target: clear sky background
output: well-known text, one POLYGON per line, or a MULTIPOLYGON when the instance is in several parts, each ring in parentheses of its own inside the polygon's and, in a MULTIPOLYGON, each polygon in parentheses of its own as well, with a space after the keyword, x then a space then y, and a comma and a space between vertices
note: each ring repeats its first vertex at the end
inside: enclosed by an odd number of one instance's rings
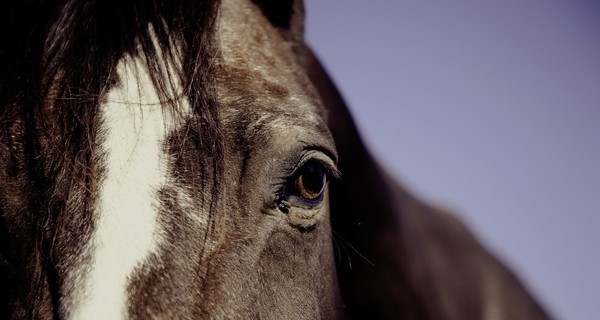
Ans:
POLYGON ((400 0, 307 0, 307 39, 322 60, 343 93, 370 148, 396 177, 420 196, 456 211, 488 247, 513 269, 556 319, 600 320, 600 0, 514 0, 492 1, 464 0, 442 1, 400 0))

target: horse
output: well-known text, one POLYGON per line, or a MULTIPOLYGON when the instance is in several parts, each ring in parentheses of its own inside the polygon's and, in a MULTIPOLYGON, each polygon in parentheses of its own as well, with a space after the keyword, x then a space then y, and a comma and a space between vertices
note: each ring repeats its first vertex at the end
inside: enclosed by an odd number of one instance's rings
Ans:
POLYGON ((165 0, 111 1, 76 0, 30 1, 2 4, 0 69, 0 316, 6 319, 242 319, 253 318, 276 319, 548 319, 542 307, 530 296, 520 281, 483 247, 454 215, 422 202, 392 179, 368 152, 336 87, 303 39, 304 8, 301 0, 165 0))

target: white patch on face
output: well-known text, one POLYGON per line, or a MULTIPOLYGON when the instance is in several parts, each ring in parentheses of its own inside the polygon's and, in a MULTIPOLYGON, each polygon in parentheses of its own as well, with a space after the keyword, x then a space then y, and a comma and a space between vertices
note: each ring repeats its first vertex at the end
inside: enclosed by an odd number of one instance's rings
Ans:
MULTIPOLYGON (((164 144, 169 134, 182 125, 182 120, 173 120, 170 113, 165 113, 142 58, 126 55, 119 63, 116 70, 121 84, 110 90, 100 108, 101 124, 101 149, 104 154, 105 170, 96 211, 97 217, 95 230, 87 247, 91 257, 90 265, 78 277, 81 281, 76 285, 67 312, 67 319, 122 319, 127 317, 128 303, 127 289, 133 273, 156 250, 161 241, 163 231, 157 222, 160 205, 157 191, 168 183, 168 157, 165 153, 164 144)), ((183 98, 180 102, 184 116, 190 112, 188 101, 183 98)))

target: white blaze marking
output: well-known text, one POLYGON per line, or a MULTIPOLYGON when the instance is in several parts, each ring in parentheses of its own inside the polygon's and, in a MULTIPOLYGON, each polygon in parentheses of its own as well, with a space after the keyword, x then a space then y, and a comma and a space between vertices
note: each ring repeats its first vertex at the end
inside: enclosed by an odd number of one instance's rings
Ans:
MULTIPOLYGON (((83 284, 75 289, 71 309, 68 313, 70 319, 121 319, 127 317, 128 297, 127 287, 133 271, 143 263, 151 253, 155 251, 160 241, 162 231, 157 221, 159 204, 157 191, 167 183, 167 157, 164 153, 163 144, 167 135, 179 126, 181 122, 169 118, 168 113, 164 114, 156 92, 142 58, 132 58, 126 55, 117 66, 117 72, 120 79, 120 85, 110 90, 100 108, 102 123, 102 150, 105 154, 104 160, 106 165, 105 178, 101 185, 96 214, 98 215, 94 232, 89 248, 92 258, 89 269, 83 272, 83 284)), ((189 105, 185 104, 185 111, 189 111, 189 105)))

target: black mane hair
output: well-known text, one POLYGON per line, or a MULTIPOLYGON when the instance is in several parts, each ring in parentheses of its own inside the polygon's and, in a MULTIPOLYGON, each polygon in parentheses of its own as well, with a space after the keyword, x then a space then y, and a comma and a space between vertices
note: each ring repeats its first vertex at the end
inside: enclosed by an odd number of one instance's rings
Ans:
MULTIPOLYGON (((187 122, 187 134, 194 142, 202 183, 212 186, 212 200, 216 199, 221 179, 223 143, 212 77, 212 65, 217 51, 213 39, 219 2, 212 0, 26 0, 22 1, 3 1, 0 5, 0 149, 0 162, 11 164, 23 182, 28 212, 34 240, 23 251, 31 253, 33 274, 44 274, 46 279, 37 279, 38 284, 46 283, 52 288, 58 280, 52 277, 56 273, 51 263, 54 240, 61 233, 68 233, 61 221, 71 218, 65 216, 67 208, 75 203, 76 209, 91 215, 87 200, 93 197, 94 170, 92 149, 97 146, 98 108, 104 94, 117 83, 116 68, 118 62, 124 55, 143 56, 161 101, 165 101, 165 114, 178 113, 177 107, 169 93, 173 82, 161 67, 165 61, 176 68, 175 72, 193 111, 193 115, 187 122)), ((12 254, 6 250, 8 239, 0 239, 0 259, 9 261, 12 254)), ((0 230, 5 229, 4 204, 0 203, 0 230)), ((10 188, 4 181, 0 181, 0 188, 10 188)), ((58 302, 53 299, 54 311, 58 302)))
MULTIPOLYGON (((42 1, 26 1, 1 5, 0 58, 0 108, 3 120, 12 119, 15 113, 31 113, 38 121, 45 121, 45 110, 50 99, 55 110, 63 116, 65 135, 70 136, 93 119, 99 99, 114 83, 116 64, 124 54, 143 55, 153 81, 163 101, 169 101, 170 81, 159 65, 165 61, 181 67, 176 72, 184 86, 184 91, 205 129, 216 130, 218 122, 212 84, 213 34, 218 2, 210 0, 201 1, 185 0, 162 1, 156 0, 110 1, 68 0, 42 1), (181 65, 177 60, 171 44, 179 46, 183 55, 181 65), (151 25, 160 48, 155 48, 149 26, 151 25)), ((214 135, 210 134, 207 140, 214 141, 214 135)))

